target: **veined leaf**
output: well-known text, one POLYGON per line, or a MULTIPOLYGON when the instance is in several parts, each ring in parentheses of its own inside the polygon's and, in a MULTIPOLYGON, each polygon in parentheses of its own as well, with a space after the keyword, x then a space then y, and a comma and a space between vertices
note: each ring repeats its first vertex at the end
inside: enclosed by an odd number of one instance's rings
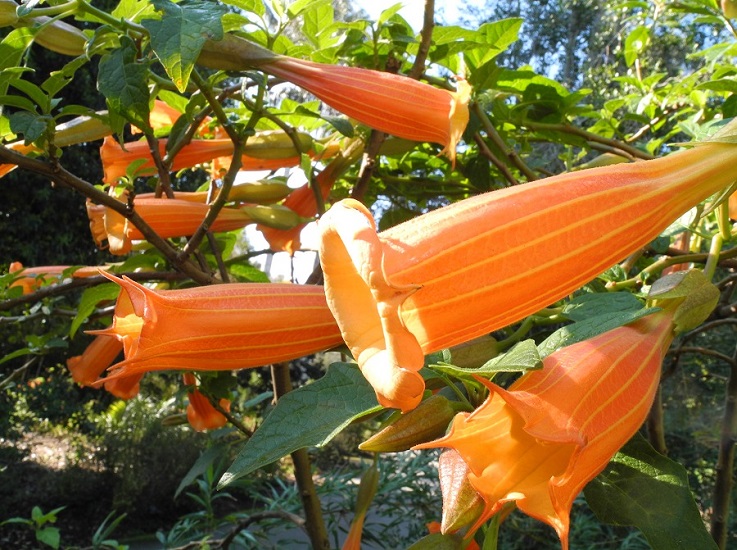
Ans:
POLYGON ((83 293, 77 310, 77 314, 73 320, 70 329, 70 336, 73 337, 78 329, 94 310, 98 303, 104 300, 111 300, 116 299, 120 291, 120 286, 112 282, 103 284, 87 288, 83 293))
POLYGON ((151 35, 151 46, 170 77, 180 92, 185 92, 192 71, 206 39, 220 40, 224 37, 221 19, 228 10, 219 3, 192 1, 176 4, 168 0, 154 0, 155 9, 163 12, 162 19, 147 19, 141 22, 151 35))
POLYGON ((231 466, 221 479, 219 484, 221 488, 259 468, 304 447, 324 445, 352 421, 367 414, 382 409, 377 403, 374 391, 362 375, 356 365, 335 362, 329 368, 325 376, 313 383, 299 388, 281 397, 273 411, 268 415, 261 426, 246 443, 231 466))
POLYGON ((587 485, 584 492, 589 505, 600 520, 608 524, 635 526, 641 530, 654 550, 716 550, 717 546, 707 531, 689 488, 686 470, 679 464, 657 453, 642 436, 636 435, 613 458, 605 470, 587 485))
MULTIPOLYGON (((149 91, 147 82, 149 68, 147 63, 136 62, 136 49, 132 40, 126 37, 121 37, 121 48, 113 51, 103 56, 99 63, 98 84, 98 90, 105 96, 110 111, 121 116, 140 128, 150 128, 149 119, 150 110, 149 103, 149 91)), ((122 133, 122 122, 114 127, 115 133, 122 133)))

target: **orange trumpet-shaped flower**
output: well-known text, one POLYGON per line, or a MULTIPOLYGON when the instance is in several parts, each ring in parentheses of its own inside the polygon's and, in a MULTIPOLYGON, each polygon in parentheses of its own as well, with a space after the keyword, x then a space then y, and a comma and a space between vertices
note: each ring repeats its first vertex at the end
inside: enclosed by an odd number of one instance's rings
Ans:
POLYGON ((213 68, 227 70, 241 70, 256 68, 294 83, 307 90, 330 106, 352 118, 375 129, 410 140, 435 142, 444 145, 443 151, 453 160, 455 156, 455 148, 469 120, 467 105, 471 94, 471 86, 463 80, 459 80, 456 93, 439 89, 404 76, 361 68, 329 65, 278 55, 248 40, 232 35, 226 35, 223 40, 206 42, 197 63, 213 68))
POLYGON ((468 105, 471 93, 471 86, 463 79, 458 80, 456 93, 440 89, 404 76, 362 68, 322 64, 278 55, 272 60, 259 64, 260 69, 301 86, 335 109, 375 129, 406 139, 437 143, 444 146, 443 152, 454 162, 456 147, 469 120, 468 105))
MULTIPOLYGON (((169 238, 192 235, 197 229, 207 214, 210 205, 186 200, 159 198, 134 198, 133 205, 135 211, 163 238, 169 238)), ((94 204, 88 200, 87 208, 92 236, 98 246, 102 248, 106 243, 111 254, 122 255, 130 252, 133 240, 141 240, 145 237, 130 221, 119 213, 105 206, 94 204)), ((229 231, 243 227, 253 222, 246 212, 236 208, 222 208, 210 229, 215 232, 229 231)))
POLYGON ((282 284, 225 284, 187 289, 154 291, 126 278, 121 279, 109 276, 123 288, 116 304, 112 328, 91 333, 114 336, 123 342, 125 359, 112 367, 112 373, 106 379, 157 370, 225 370, 259 366, 289 360, 340 345, 340 333, 326 304, 323 288, 318 286, 282 284))
MULTIPOLYGON (((269 131, 258 134, 250 139, 241 158, 241 170, 273 170, 297 165, 300 161, 300 154, 287 134, 277 131, 269 131)), ((150 176, 156 174, 156 169, 147 141, 126 142, 124 149, 114 138, 108 136, 99 150, 104 172, 103 182, 112 184, 125 175, 130 165, 136 161, 140 161, 135 170, 136 176, 150 176)), ((235 150, 231 139, 222 138, 218 139, 195 139, 180 149, 170 167, 171 171, 176 171, 219 159, 229 160, 235 150)), ((311 149, 312 139, 308 134, 297 134, 306 153, 315 154, 311 149)), ((167 138, 158 140, 159 153, 163 159, 166 153, 167 138)), ((334 148, 330 148, 324 155, 334 154, 334 148)))
MULTIPOLYGON (((12 262, 9 267, 9 273, 18 273, 18 277, 10 284, 10 288, 18 286, 23 287, 23 294, 29 294, 46 284, 58 282, 65 271, 70 270, 73 266, 63 265, 41 266, 30 268, 26 268, 19 262, 12 262)), ((105 266, 85 266, 74 269, 70 276, 73 278, 82 278, 95 276, 99 275, 99 270, 108 268, 105 266)))
POLYGON ((521 511, 554 527, 564 550, 568 548, 569 515, 574 499, 588 482, 601 472, 618 449, 631 438, 646 418, 659 383, 661 362, 673 337, 672 313, 663 311, 557 351, 545 359, 541 370, 526 373, 506 391, 487 382, 491 395, 474 413, 460 413, 455 417, 448 435, 434 442, 420 445, 414 448, 448 447, 458 451, 470 469, 468 480, 485 501, 485 509, 474 527, 478 526, 500 511, 506 502, 514 501, 521 511))
POLYGON ((321 261, 324 273, 328 303, 359 366, 376 391, 381 404, 406 411, 417 406, 425 385, 417 371, 422 367, 424 354, 456 345, 513 323, 569 294, 629 254, 646 245, 683 212, 734 181, 737 146, 712 142, 661 159, 573 172, 473 197, 414 219, 377 234, 372 214, 361 204, 349 199, 334 205, 318 223, 321 233, 321 261))
MULTIPOLYGON (((188 391, 189 403, 187 407, 187 417, 188 421, 195 431, 203 431, 217 429, 223 427, 227 422, 227 418, 215 408, 206 396, 196 388, 196 379, 192 373, 186 373, 182 375, 185 384, 193 387, 188 391)), ((219 401, 220 406, 225 410, 229 412, 230 408, 230 401, 224 398, 219 401)))

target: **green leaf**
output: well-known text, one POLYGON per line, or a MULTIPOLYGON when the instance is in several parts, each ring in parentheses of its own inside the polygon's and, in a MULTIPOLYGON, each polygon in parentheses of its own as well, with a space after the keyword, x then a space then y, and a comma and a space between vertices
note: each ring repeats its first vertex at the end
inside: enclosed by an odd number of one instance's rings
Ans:
POLYGON ((689 488, 686 470, 679 464, 657 453, 642 436, 636 435, 613 458, 605 470, 589 483, 584 490, 587 501, 598 518, 603 522, 616 525, 634 526, 641 530, 654 550, 716 550, 717 546, 707 531, 689 488))
POLYGON ((642 302, 635 296, 628 292, 612 292, 608 293, 594 293, 584 294, 576 297, 564 306, 562 315, 573 321, 581 321, 598 315, 619 312, 628 312, 640 310, 642 307, 642 302))
POLYGON ((639 55, 643 52, 647 45, 649 40, 649 29, 644 26, 638 26, 629 33, 625 40, 624 54, 626 64, 628 67, 632 66, 639 55))
POLYGON ((44 91, 34 84, 26 80, 18 79, 13 79, 8 83, 25 94, 34 101, 36 105, 38 105, 43 113, 48 113, 50 109, 50 99, 44 91))
POLYGON ((237 7, 246 12, 253 13, 260 17, 265 16, 265 6, 263 0, 223 0, 224 3, 230 5, 237 7))
POLYGON ((40 542, 49 546, 55 549, 58 549, 60 544, 60 533, 58 528, 54 527, 46 527, 36 531, 36 539, 40 542))
POLYGON ((193 0, 176 4, 168 0, 154 0, 153 5, 164 14, 161 19, 149 19, 142 21, 142 25, 148 30, 151 36, 151 46, 180 93, 186 90, 192 70, 206 40, 223 40, 223 30, 221 19, 228 9, 218 3, 193 0))
POLYGON ((266 283, 270 282, 268 275, 261 270, 249 264, 240 263, 229 266, 228 270, 230 274, 243 281, 266 283))
POLYGON ((313 383, 301 387, 281 397, 273 411, 268 415, 261 426, 246 443, 228 470, 220 480, 220 488, 301 448, 324 445, 352 421, 367 414, 382 409, 377 403, 374 391, 362 375, 356 365, 343 363, 334 363, 329 368, 325 376, 313 383))
MULTIPOLYGON (((26 50, 33 41, 34 35, 29 29, 25 28, 14 29, 6 35, 0 43, 0 95, 6 93, 9 79, 14 78, 13 73, 4 74, 4 70, 20 65, 21 61, 26 50)), ((0 101, 0 106, 4 105, 0 101)))
POLYGON ((310 41, 319 49, 329 46, 331 41, 330 36, 330 28, 334 22, 334 12, 330 0, 315 0, 307 11, 303 14, 303 21, 302 30, 310 41))
POLYGON ((44 133, 48 127, 49 117, 44 115, 38 115, 37 113, 25 111, 20 111, 9 115, 11 131, 16 134, 23 134, 25 143, 29 144, 39 139, 44 133))
POLYGON ((26 348, 22 348, 14 351, 0 358, 0 365, 15 358, 35 353, 33 352, 35 351, 27 347, 26 348))
POLYGON ((88 63, 88 58, 81 56, 74 59, 68 63, 60 70, 51 72, 49 78, 40 87, 47 92, 51 98, 53 97, 66 86, 71 83, 77 70, 88 63))
MULTIPOLYGON (((124 36, 121 40, 121 48, 104 55, 99 62, 98 89, 105 97, 110 111, 121 116, 141 129, 150 129, 149 118, 150 111, 149 102, 148 76, 149 68, 148 63, 140 63, 136 61, 136 47, 132 40, 124 36)), ((122 133, 122 124, 114 126, 115 133, 122 133)))
POLYGON ((206 450, 202 453, 182 479, 178 487, 175 492, 174 498, 176 499, 183 490, 194 482, 196 478, 206 473, 208 469, 218 461, 222 457, 226 455, 227 449, 227 445, 221 444, 216 444, 206 450))
POLYGON ((501 372, 525 372, 542 368, 542 360, 539 354, 536 346, 534 340, 530 339, 518 343, 505 353, 493 358, 477 369, 462 368, 453 365, 443 364, 431 365, 432 369, 438 371, 446 373, 456 377, 470 378, 474 375, 486 377, 501 372))
POLYGON ((560 348, 589 339, 601 334, 632 322, 651 313, 657 312, 660 308, 645 308, 634 311, 627 311, 612 313, 605 313, 586 318, 585 320, 568 325, 558 330, 551 335, 538 346, 540 356, 544 358, 560 348))
POLYGON ((98 303, 105 300, 112 300, 118 297, 120 290, 120 286, 115 283, 107 283, 87 288, 82 294, 77 310, 77 314, 71 323, 70 332, 70 337, 73 337, 78 329, 94 310, 98 303))

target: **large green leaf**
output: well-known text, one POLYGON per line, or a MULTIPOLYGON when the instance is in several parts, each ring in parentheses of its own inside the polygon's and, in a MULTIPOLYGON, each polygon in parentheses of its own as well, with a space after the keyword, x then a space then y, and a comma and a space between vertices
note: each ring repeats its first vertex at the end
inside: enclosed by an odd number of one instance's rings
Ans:
POLYGON ((686 470, 679 464, 657 453, 642 436, 637 435, 617 453, 604 471, 586 486, 584 493, 591 508, 602 522, 617 525, 635 526, 641 530, 654 550, 709 550, 718 548, 706 530, 704 524, 689 488, 686 470))
MULTIPOLYGON (((149 67, 147 63, 141 63, 136 60, 137 50, 132 40, 126 37, 121 37, 121 47, 103 56, 99 62, 98 89, 105 97, 110 111, 121 116, 140 128, 150 128, 149 121, 150 108, 149 103, 148 75, 149 67)), ((122 124, 116 124, 114 129, 116 133, 122 133, 122 124)))
POLYGON ((186 90, 192 70, 206 40, 222 40, 223 36, 222 18, 228 10, 223 5, 213 2, 192 1, 176 4, 168 0, 154 0, 153 5, 164 14, 161 19, 149 19, 142 21, 142 25, 149 31, 151 38, 151 46, 180 93, 186 90))
POLYGON ((326 375, 314 383, 303 386, 283 396, 261 426, 247 442, 220 481, 221 488, 251 472, 301 448, 324 445, 352 421, 369 413, 380 410, 373 390, 354 364, 334 363, 329 368, 326 375))

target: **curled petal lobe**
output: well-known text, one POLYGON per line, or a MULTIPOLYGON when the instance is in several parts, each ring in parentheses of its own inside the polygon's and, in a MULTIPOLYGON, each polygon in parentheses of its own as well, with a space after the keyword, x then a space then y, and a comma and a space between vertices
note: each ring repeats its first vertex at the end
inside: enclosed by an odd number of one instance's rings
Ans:
POLYGON ((84 386, 88 386, 95 382, 99 377, 114 361, 123 350, 121 342, 111 336, 99 335, 88 346, 82 355, 72 357, 67 360, 67 365, 75 382, 84 386))
POLYGON ((334 206, 322 220, 321 257, 327 288, 340 289, 327 295, 328 303, 361 370, 376 392, 380 404, 406 411, 420 403, 425 383, 417 372, 424 365, 424 355, 414 335, 406 329, 399 315, 399 308, 402 302, 418 288, 410 286, 402 287, 395 286, 386 278, 382 248, 371 213, 358 201, 346 200, 334 206))
MULTIPOLYGON (((577 171, 477 196, 431 212, 376 234, 371 213, 351 200, 335 204, 318 222, 321 238, 320 256, 324 271, 328 301, 346 341, 363 371, 373 356, 383 365, 380 370, 391 375, 421 368, 421 355, 452 347, 514 323, 573 292, 628 255, 646 245, 682 213, 733 182, 737 150, 734 145, 711 142, 660 159, 577 171)), ((419 391, 419 377, 402 407, 411 407, 419 391)), ((388 389, 374 386, 380 394, 388 389)))

